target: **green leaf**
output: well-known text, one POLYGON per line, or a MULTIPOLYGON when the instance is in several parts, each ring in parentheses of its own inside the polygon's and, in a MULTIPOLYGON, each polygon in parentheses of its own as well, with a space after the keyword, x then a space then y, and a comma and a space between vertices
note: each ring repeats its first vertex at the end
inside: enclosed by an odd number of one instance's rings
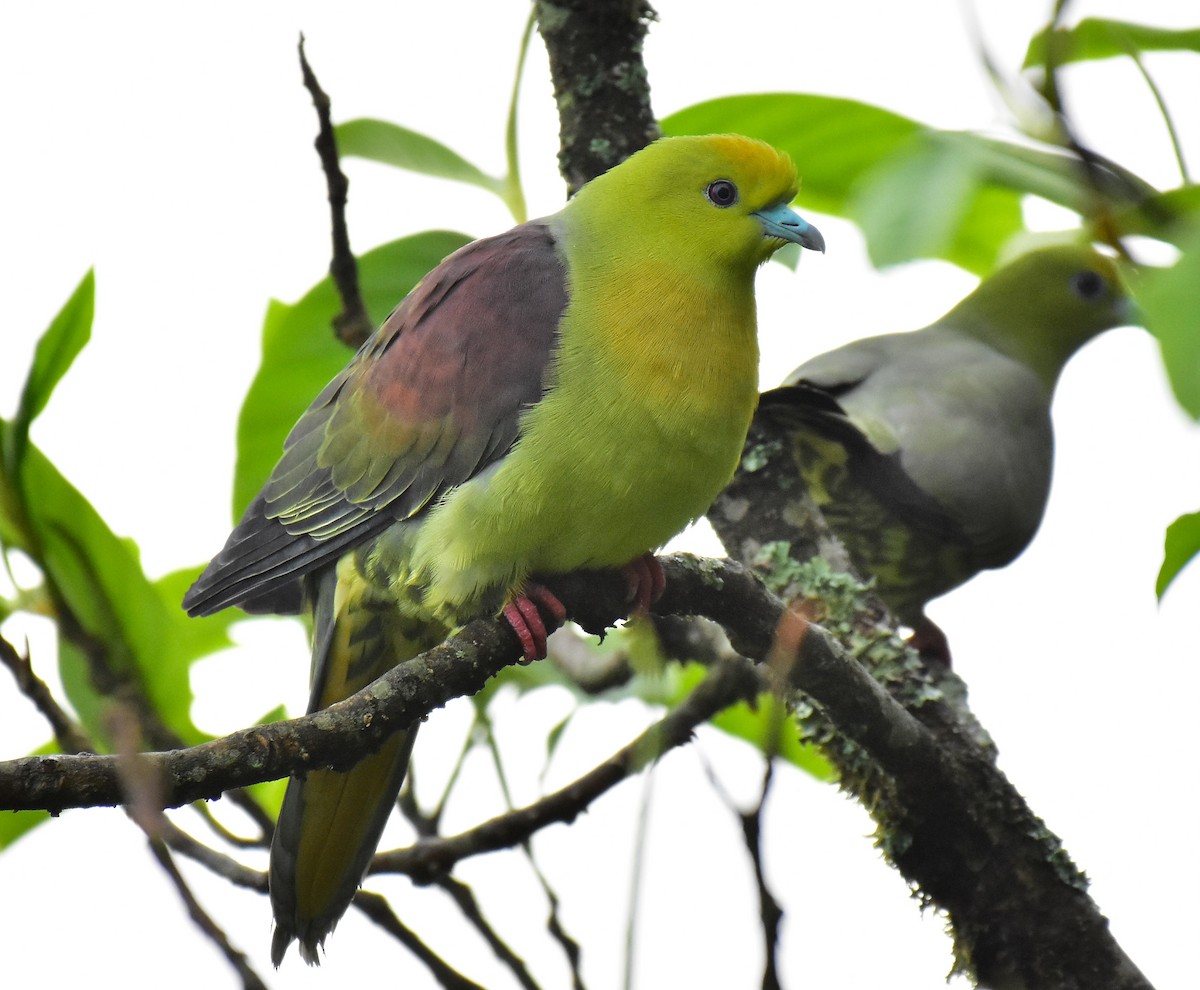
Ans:
POLYGON ((954 142, 929 140, 923 135, 915 138, 909 149, 880 164, 861 182, 853 207, 854 215, 866 238, 872 263, 879 268, 919 258, 947 258, 981 274, 994 267, 998 249, 1020 226, 1019 202, 1015 196, 1001 194, 985 199, 979 198, 984 174, 979 161, 954 142))
MULTIPOLYGON (((773 93, 722 98, 691 106, 663 120, 664 133, 681 134, 733 131, 760 138, 788 152, 798 164, 802 179, 798 203, 816 210, 852 219, 862 227, 874 262, 887 265, 919 257, 940 257, 981 274, 991 271, 1005 242, 1021 229, 1021 196, 1032 193, 1087 216, 1095 193, 1075 158, 1055 148, 1033 148, 965 132, 940 131, 886 110, 851 100, 817 95, 773 93)), ((1114 165, 1099 164, 1097 173, 1114 205, 1137 202, 1158 194, 1146 182, 1114 165)))
MULTIPOLYGON (((766 753, 777 755, 818 780, 827 781, 835 779, 836 775, 831 766, 815 747, 801 741, 797 722, 784 710, 780 710, 780 700, 773 695, 764 691, 753 705, 741 701, 717 713, 711 720, 712 725, 729 735, 747 742, 766 753)), ((708 668, 696 662, 680 666, 673 665, 672 698, 666 702, 672 706, 684 700, 708 674, 708 668)))
POLYGON ((917 122, 886 110, 849 99, 798 93, 769 93, 724 97, 692 105, 661 120, 663 134, 673 135, 735 132, 761 139, 789 153, 799 168, 803 183, 797 201, 810 209, 839 216, 849 216, 851 193, 858 180, 880 162, 894 154, 925 127, 917 122))
POLYGON ((519 97, 531 39, 537 23, 538 8, 531 6, 529 16, 520 41, 518 60, 511 92, 505 130, 505 152, 507 171, 503 181, 503 197, 517 223, 524 223, 527 219, 527 206, 521 183, 518 140, 518 119, 519 97))
POLYGON ((1152 237, 1183 247, 1191 229, 1186 220, 1190 215, 1200 222, 1200 185, 1186 185, 1149 197, 1141 202, 1122 207, 1114 216, 1113 223, 1122 236, 1141 235, 1152 237))
MULTIPOLYGON (((262 486, 280 456, 287 433, 323 387, 344 367, 353 352, 335 336, 331 323, 341 304, 331 280, 325 278, 293 305, 271 301, 263 328, 263 354, 261 363, 244 401, 238 424, 238 448, 233 497, 234 518, 239 518, 245 507, 262 486)), ((367 252, 358 259, 360 288, 371 319, 378 325, 424 275, 451 252, 469 242, 467 235, 445 231, 431 231, 394 241, 367 252)))
POLYGON ((764 140, 787 152, 797 163, 803 180, 797 201, 804 207, 855 220, 862 228, 873 260, 881 266, 920 257, 940 257, 982 274, 993 268, 1002 245, 1021 226, 1019 194, 991 185, 992 173, 979 154, 983 139, 935 130, 909 118, 853 100, 818 95, 775 93, 722 98, 691 106, 663 120, 664 133, 675 134, 735 131, 764 140), (939 179, 952 179, 952 187, 944 187, 924 170, 932 164, 939 179))
POLYGON ((6 849, 28 832, 51 819, 51 815, 44 811, 16 811, 0 815, 0 850, 6 849))
POLYGON ((210 655, 233 645, 229 632, 230 625, 246 618, 234 609, 226 609, 212 615, 200 617, 188 617, 182 612, 180 604, 185 593, 203 569, 204 565, 197 565, 172 572, 157 579, 153 584, 162 604, 171 615, 179 614, 173 647, 180 655, 180 659, 189 664, 194 660, 210 655))
POLYGON ((162 720, 189 744, 205 738, 190 721, 191 694, 188 673, 193 639, 177 600, 169 603, 143 573, 134 543, 116 536, 86 499, 33 444, 29 444, 22 468, 20 488, 34 546, 27 548, 59 600, 68 608, 80 626, 79 637, 60 636, 60 669, 69 698, 90 734, 101 741, 109 737, 102 716, 108 699, 91 684, 91 667, 73 639, 86 643, 89 650, 103 655, 112 677, 138 684, 162 720))
POLYGON ((94 270, 89 270, 58 313, 37 344, 33 364, 27 377, 15 423, 26 428, 44 409, 53 390, 89 340, 94 314, 94 270))
POLYGON ((1027 50, 1023 68, 1045 66, 1047 59, 1048 41, 1053 44, 1053 62, 1057 65, 1078 61, 1104 59, 1146 51, 1200 51, 1200 29, 1166 29, 1101 18, 1085 18, 1073 27, 1055 29, 1052 34, 1049 27, 1033 37, 1027 50))
POLYGON ((1169 380, 1178 402, 1193 417, 1200 418, 1200 224, 1196 224, 1178 240, 1184 250, 1173 267, 1147 272, 1137 295, 1146 326, 1158 339, 1169 380))
MULTIPOLYGON (((36 827, 51 819, 51 815, 44 811, 19 811, 0 814, 0 851, 7 849, 21 837, 36 827)), ((60 749, 55 741, 49 741, 28 755, 43 756, 59 753, 60 749)))
POLYGON ((335 136, 340 154, 344 157, 359 157, 406 170, 477 186, 504 199, 507 191, 505 180, 487 174, 453 150, 432 138, 387 121, 367 118, 358 118, 335 126, 335 136))
POLYGON ((1156 595, 1160 599, 1181 570, 1200 553, 1200 512, 1182 515, 1168 526, 1165 537, 1164 559, 1156 583, 1156 595))
POLYGON ((90 338, 94 312, 94 270, 89 270, 38 342, 33 363, 26 380, 13 426, 22 442, 30 424, 44 409, 54 389, 90 338))

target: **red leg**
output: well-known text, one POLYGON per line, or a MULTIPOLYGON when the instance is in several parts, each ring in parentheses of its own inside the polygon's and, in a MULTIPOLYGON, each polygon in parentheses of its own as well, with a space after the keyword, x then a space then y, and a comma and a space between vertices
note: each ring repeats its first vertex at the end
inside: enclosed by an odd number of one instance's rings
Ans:
POLYGON ((502 614, 519 639, 526 662, 541 659, 546 656, 548 634, 564 622, 566 617, 566 609, 553 593, 540 584, 529 584, 524 591, 503 607, 502 614), (547 626, 538 605, 544 609, 551 621, 547 626))
POLYGON ((666 581, 661 565, 655 556, 648 552, 623 567, 620 571, 627 581, 629 592, 628 599, 636 604, 633 611, 643 613, 648 612, 650 605, 659 599, 665 589, 666 581))

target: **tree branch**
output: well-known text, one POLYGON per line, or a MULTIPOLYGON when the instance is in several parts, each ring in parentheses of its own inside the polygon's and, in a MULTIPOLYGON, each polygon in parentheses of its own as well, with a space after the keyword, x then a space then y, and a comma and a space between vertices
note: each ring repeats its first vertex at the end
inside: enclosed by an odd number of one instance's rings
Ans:
POLYGON ((560 170, 567 182, 569 194, 660 136, 659 126, 650 106, 649 84, 642 56, 642 44, 650 22, 657 16, 645 0, 537 0, 535 7, 539 30, 547 47, 560 121, 560 170))
POLYGON ((49 723, 59 747, 63 752, 74 753, 92 751, 94 747, 86 732, 59 704, 44 681, 34 673, 28 653, 21 653, 4 637, 0 636, 0 663, 9 668, 15 679, 19 690, 26 696, 49 723))
POLYGON ((396 872, 408 875, 417 883, 431 883, 448 873, 458 861, 471 856, 515 846, 550 824, 571 822, 602 794, 647 767, 670 749, 691 741, 695 728, 735 701, 756 697, 762 686, 754 664, 740 656, 718 664, 684 701, 622 749, 572 783, 524 808, 514 809, 453 837, 425 837, 408 847, 379 854, 372 864, 371 872, 396 872))
POLYGON ((368 891, 360 890, 354 896, 354 906, 364 913, 368 918, 403 944, 427 969, 443 990, 486 990, 478 984, 460 974, 435 953, 410 929, 396 915, 384 897, 368 891))
MULTIPOLYGON (((750 658, 789 662, 788 683, 811 697, 828 723, 858 746, 875 767, 869 775, 852 766, 843 782, 861 796, 870 793, 884 850, 931 901, 950 913, 964 958, 988 986, 1146 987, 1144 979, 1110 936, 1106 921, 1084 892, 1084 881, 1055 838, 1029 809, 970 733, 964 732, 945 699, 919 682, 927 700, 909 711, 821 629, 785 607, 745 568, 733 562, 674 555, 663 560, 668 586, 658 608, 667 613, 708 615, 724 625, 736 650, 750 658)), ((146 767, 161 777, 163 802, 172 806, 277 776, 323 766, 344 769, 380 745, 386 736, 455 696, 473 692, 519 653, 514 634, 497 620, 475 620, 445 644, 399 666, 351 698, 314 715, 251 729, 187 750, 141 755, 146 767)), ((120 802, 122 791, 115 757, 32 757, 0 764, 0 808, 62 808, 120 802)), ((571 575, 552 584, 573 617, 588 629, 602 629, 623 612, 625 588, 617 574, 571 575)))
POLYGON ((896 624, 883 605, 848 574, 848 560, 806 492, 784 441, 757 422, 751 431, 738 474, 708 515, 730 553, 762 570, 769 584, 784 593, 816 599, 805 603, 805 612, 826 612, 832 628, 876 679, 852 688, 854 698, 836 697, 847 685, 832 660, 793 676, 793 683, 818 702, 813 712, 801 715, 803 729, 839 770, 842 783, 878 822, 877 843, 923 899, 948 913, 955 939, 956 967, 992 987, 1147 988, 1149 984, 1112 938, 1104 918, 1086 893, 1086 880, 1052 834, 995 766, 995 747, 967 708, 965 688, 953 673, 927 670, 911 651, 897 650, 896 624), (894 712, 898 701, 906 718, 894 712))
POLYGON ((350 246, 346 215, 346 207, 349 182, 341 168, 331 117, 331 101, 320 85, 306 57, 304 38, 301 34, 298 50, 304 84, 312 99, 318 116, 318 135, 314 142, 326 181, 331 218, 332 254, 329 271, 342 304, 342 310, 332 320, 337 337, 352 348, 358 348, 375 330, 360 292, 357 263, 350 246))
POLYGON ((208 939, 214 943, 240 977, 244 990, 266 990, 266 986, 250 964, 245 954, 233 946, 224 932, 203 908, 183 877, 170 854, 166 844, 160 839, 149 837, 149 844, 152 854, 165 872, 179 895, 192 921, 208 939))

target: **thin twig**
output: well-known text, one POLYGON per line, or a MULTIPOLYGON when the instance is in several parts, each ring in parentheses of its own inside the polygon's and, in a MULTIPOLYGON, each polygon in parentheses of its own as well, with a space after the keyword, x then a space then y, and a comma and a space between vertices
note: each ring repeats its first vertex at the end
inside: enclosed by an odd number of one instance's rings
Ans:
POLYGON ((625 921, 624 952, 622 990, 634 990, 634 968, 636 957, 637 935, 641 901, 643 868, 654 783, 654 774, 652 769, 644 780, 638 810, 633 846, 633 855, 629 872, 629 906, 625 921))
POLYGON ((487 943, 497 957, 513 975, 519 984, 527 990, 541 990, 529 972, 525 963, 503 940, 484 916, 471 888, 466 884, 449 876, 438 879, 437 885, 449 895, 469 923, 487 943))
POLYGON ((762 815, 773 780, 775 758, 769 754, 765 759, 763 780, 756 806, 748 811, 742 811, 723 785, 711 764, 705 759, 704 768, 709 784, 727 808, 737 816, 741 827, 745 846, 754 870, 759 900, 765 958, 762 990, 780 990, 778 959, 778 945, 783 912, 767 884, 762 854, 762 815))
POLYGON ((428 970, 443 990, 486 990, 482 986, 464 976, 454 969, 435 953, 410 929, 402 923, 393 911, 385 898, 372 892, 360 890, 355 895, 354 906, 364 913, 368 918, 403 944, 428 970))
POLYGON ((759 798, 754 808, 739 815, 746 848, 752 860, 759 899, 759 905, 765 956, 764 972, 762 984, 763 990, 780 990, 781 985, 778 964, 779 939, 783 913, 767 882, 762 853, 762 813, 773 781, 774 759, 769 756, 765 761, 764 777, 759 798))
POLYGON ((205 867, 213 873, 225 879, 234 885, 266 894, 268 889, 266 872, 252 869, 229 856, 203 844, 165 817, 160 825, 160 836, 174 852, 187 857, 205 867))
POLYGON ((175 887, 191 918, 196 925, 220 950, 238 974, 245 990, 266 990, 266 985, 253 969, 244 953, 234 948, 223 931, 200 905, 176 865, 165 843, 158 839, 151 838, 148 843, 152 853, 164 870, 175 887))
POLYGON ((357 263, 350 246, 346 216, 346 205, 349 182, 341 168, 331 116, 331 101, 320 85, 306 57, 305 40, 301 34, 298 49, 304 84, 311 96, 317 113, 319 125, 318 135, 314 142, 326 181, 331 218, 332 255, 329 271, 342 303, 342 310, 332 321, 339 340, 356 349, 369 337, 374 328, 364 303, 359 285, 357 263))
MULTIPOLYGON (((256 821, 260 828, 260 835, 252 837, 243 836, 234 832, 217 818, 208 802, 194 802, 191 807, 214 833, 230 845, 241 848, 264 848, 269 847, 275 824, 267 818, 266 822, 256 821)), ((255 802, 251 801, 249 806, 260 812, 262 808, 255 802)))
POLYGON ((22 654, 5 638, 0 635, 0 663, 9 668, 15 679, 19 690, 26 696, 49 723, 60 748, 64 753, 95 752, 95 747, 85 731, 58 703, 46 683, 34 673, 28 651, 22 654))
POLYGON ((460 859, 513 846, 527 839, 535 832, 555 822, 571 822, 598 797, 659 758, 666 751, 690 740, 696 727, 726 706, 757 694, 760 684, 755 665, 741 657, 718 664, 682 703, 613 756, 567 786, 523 808, 512 810, 458 835, 436 839, 422 839, 409 848, 378 854, 372 865, 372 872, 398 872, 407 874, 417 883, 429 883, 448 872, 460 859))
POLYGON ((1126 51, 1142 76, 1158 107, 1167 131, 1181 175, 1182 183, 1187 184, 1191 183, 1179 134, 1160 90, 1147 69, 1140 53, 1132 43, 1127 42, 1126 51))

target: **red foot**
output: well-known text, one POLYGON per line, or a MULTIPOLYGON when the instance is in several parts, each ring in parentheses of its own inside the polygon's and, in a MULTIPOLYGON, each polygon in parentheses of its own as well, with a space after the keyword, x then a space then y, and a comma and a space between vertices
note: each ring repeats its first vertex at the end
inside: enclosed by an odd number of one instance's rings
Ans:
POLYGON ((654 555, 648 552, 620 569, 628 584, 628 600, 635 603, 634 613, 646 613, 652 603, 658 600, 665 590, 666 580, 660 563, 654 555))
POLYGON ((520 641, 526 662, 542 659, 546 656, 548 635, 566 620, 566 609, 553 593, 543 585, 529 584, 522 593, 503 607, 502 614, 520 641), (540 604, 551 620, 548 628, 539 609, 540 604))
POLYGON ((943 631, 931 620, 923 616, 914 627, 912 635, 908 638, 908 644, 917 651, 926 662, 940 665, 947 669, 951 668, 951 656, 947 637, 943 631))

